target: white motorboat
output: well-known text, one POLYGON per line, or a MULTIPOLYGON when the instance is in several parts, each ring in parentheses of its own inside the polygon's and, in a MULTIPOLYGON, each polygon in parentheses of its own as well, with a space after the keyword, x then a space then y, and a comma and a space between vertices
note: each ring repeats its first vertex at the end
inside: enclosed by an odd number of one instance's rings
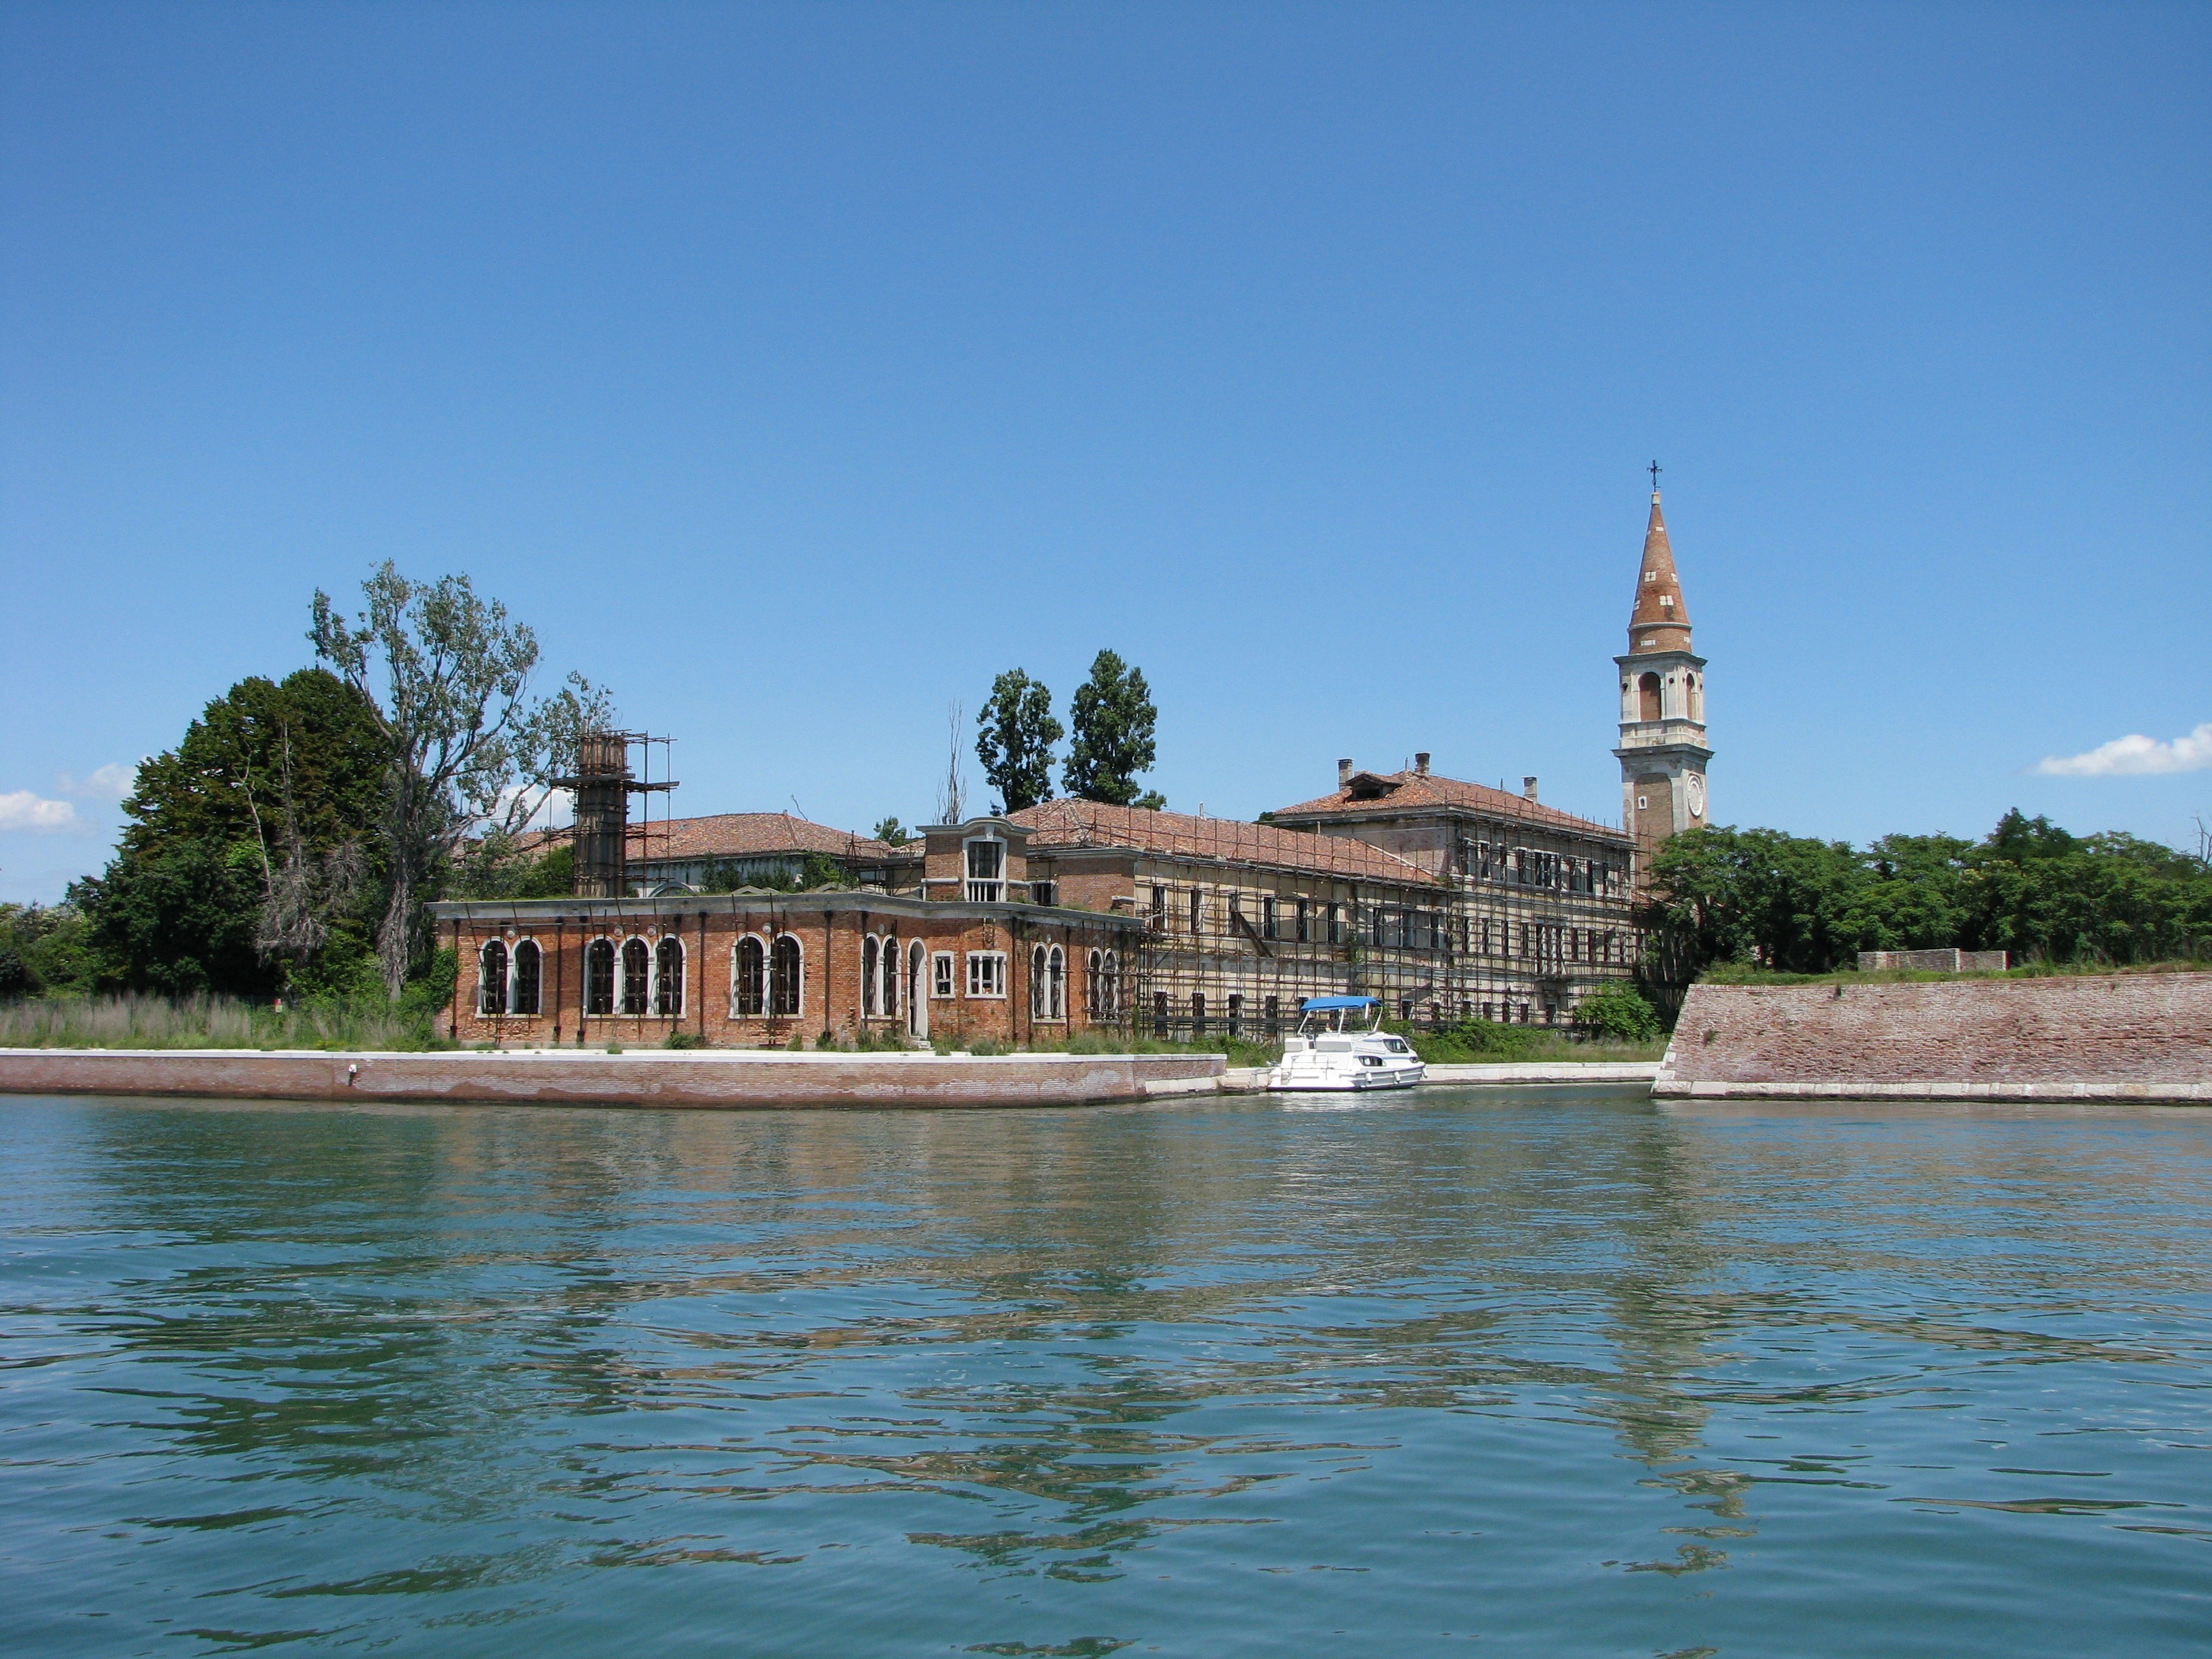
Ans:
POLYGON ((1267 1088, 1272 1091, 1360 1091, 1409 1087, 1423 1080, 1425 1066, 1406 1040, 1380 1030, 1382 1004, 1371 996, 1309 998, 1303 1005, 1297 1032, 1285 1040, 1283 1059, 1269 1072, 1267 1088))

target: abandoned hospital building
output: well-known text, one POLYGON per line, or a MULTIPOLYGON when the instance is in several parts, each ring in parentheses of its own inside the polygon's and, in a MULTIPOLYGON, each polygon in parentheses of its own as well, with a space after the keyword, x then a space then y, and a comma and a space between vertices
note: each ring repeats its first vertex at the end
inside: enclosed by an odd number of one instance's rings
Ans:
POLYGON ((621 733, 586 740, 576 779, 576 896, 555 899, 444 901, 432 910, 459 960, 454 1036, 519 1043, 655 1043, 679 1032, 713 1046, 786 1046, 804 1040, 1044 1043, 1091 1028, 1177 1040, 1278 1035, 1311 995, 1372 994, 1401 1020, 1564 1024, 1582 996, 1632 974, 1639 950, 1632 912, 1641 871, 1667 837, 1706 822, 1704 676, 1655 490, 1619 681, 1622 829, 1540 805, 1533 776, 1520 793, 1437 775, 1424 753, 1407 770, 1376 773, 1340 760, 1332 793, 1273 811, 1255 823, 1068 799, 927 828, 899 847, 778 811, 631 822, 629 797, 642 789, 621 733), (840 884, 785 891, 828 861, 840 884))

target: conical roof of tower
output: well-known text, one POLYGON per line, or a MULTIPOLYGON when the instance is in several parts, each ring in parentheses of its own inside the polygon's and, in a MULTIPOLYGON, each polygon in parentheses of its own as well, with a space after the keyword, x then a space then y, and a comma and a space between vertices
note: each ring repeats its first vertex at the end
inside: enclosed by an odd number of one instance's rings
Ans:
POLYGON ((1629 631, 1631 652, 1644 649, 1689 649, 1690 623, 1662 512, 1660 494, 1654 491, 1629 631), (1653 629, 1674 630, 1669 634, 1654 635, 1653 629))

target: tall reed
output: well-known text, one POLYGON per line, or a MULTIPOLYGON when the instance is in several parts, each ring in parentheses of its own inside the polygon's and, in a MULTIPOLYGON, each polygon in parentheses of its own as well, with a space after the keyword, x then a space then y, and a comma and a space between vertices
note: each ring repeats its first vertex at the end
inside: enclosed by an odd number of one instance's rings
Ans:
POLYGON ((173 999, 127 993, 93 997, 52 997, 0 1004, 0 1048, 210 1048, 416 1050, 449 1045, 433 1036, 428 1019, 407 1016, 385 1004, 366 1001, 303 1003, 281 1011, 226 996, 201 994, 173 999))

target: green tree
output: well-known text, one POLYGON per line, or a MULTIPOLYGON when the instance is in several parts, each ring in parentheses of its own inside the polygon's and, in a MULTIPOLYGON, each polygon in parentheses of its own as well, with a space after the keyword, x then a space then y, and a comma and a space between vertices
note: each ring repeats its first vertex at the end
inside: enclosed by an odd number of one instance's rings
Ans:
POLYGON ((893 816, 879 821, 872 832, 873 838, 892 847, 902 848, 907 845, 912 838, 897 817, 893 816))
POLYGON ((278 974, 256 944, 257 919, 264 896, 258 850, 249 842, 201 838, 182 843, 157 857, 115 859, 103 875, 73 884, 69 896, 90 918, 93 944, 111 966, 110 977, 131 988, 175 996, 211 990, 247 996, 265 995, 277 986, 278 974))
POLYGON ((458 848, 482 831, 515 835, 541 808, 557 776, 573 769, 578 737, 610 721, 605 695, 574 673, 562 690, 538 702, 526 696, 539 651, 532 629, 509 621, 503 604, 478 598, 465 575, 422 584, 405 579, 388 560, 362 585, 367 608, 349 623, 319 589, 314 595, 310 636, 317 653, 363 699, 386 741, 387 754, 378 827, 386 872, 384 904, 375 942, 387 995, 397 1000, 411 968, 422 960, 429 945, 422 905, 458 848))
POLYGON ((1163 808, 1165 801, 1154 791, 1139 795, 1136 776, 1155 763, 1157 714, 1142 671, 1127 665, 1113 650, 1102 650, 1094 660, 1089 678, 1073 695, 1071 708, 1073 741, 1062 776, 1067 792, 1077 798, 1113 805, 1163 808))
POLYGON ((307 667, 283 680, 250 677, 205 707, 176 748, 143 763, 123 809, 129 822, 106 872, 72 890, 103 979, 143 989, 207 989, 254 995, 313 971, 309 965, 325 955, 359 952, 361 897, 378 875, 368 853, 389 750, 362 699, 329 672, 307 667))
POLYGON ((1018 668, 1000 674, 978 715, 975 751, 1006 813, 1019 811, 1048 798, 1054 746, 1066 732, 1052 712, 1050 692, 1042 683, 1030 680, 1024 670, 1018 668))
POLYGON ((1850 846, 1766 830, 1713 827, 1685 832, 1663 843, 1651 862, 1650 904, 1644 920, 1655 951, 1667 962, 1667 975, 1696 973, 1714 962, 1742 961, 1791 972, 1824 972, 1857 948, 1854 907, 1868 879, 1865 866, 1850 846))
POLYGON ((72 902, 51 906, 0 903, 0 998, 96 989, 100 960, 91 943, 89 925, 81 909, 72 902))

